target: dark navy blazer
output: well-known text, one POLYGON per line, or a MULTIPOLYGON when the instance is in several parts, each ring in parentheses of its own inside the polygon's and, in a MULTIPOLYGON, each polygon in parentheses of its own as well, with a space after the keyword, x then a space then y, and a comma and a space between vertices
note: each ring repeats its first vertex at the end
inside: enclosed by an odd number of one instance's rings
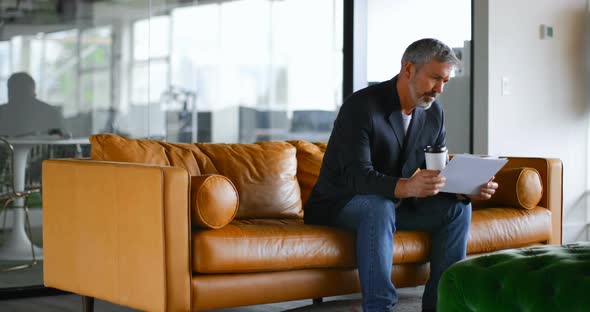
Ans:
POLYGON ((409 178, 417 169, 425 167, 424 148, 429 145, 446 145, 446 136, 443 111, 440 105, 435 101, 427 111, 418 107, 414 110, 407 137, 404 132, 400 101, 396 86, 397 76, 390 80, 359 90, 346 99, 338 114, 325 152, 319 177, 305 206, 304 221, 310 224, 331 224, 340 210, 357 194, 377 194, 390 198, 395 202, 399 201, 394 196, 394 191, 399 178, 409 178))

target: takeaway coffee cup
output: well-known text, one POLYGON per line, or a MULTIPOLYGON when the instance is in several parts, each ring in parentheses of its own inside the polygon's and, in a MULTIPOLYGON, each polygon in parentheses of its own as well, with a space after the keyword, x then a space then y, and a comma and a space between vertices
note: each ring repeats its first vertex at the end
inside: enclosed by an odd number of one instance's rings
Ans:
POLYGON ((426 167, 429 170, 442 170, 446 166, 448 157, 448 152, 446 146, 427 146, 424 150, 425 153, 426 167))

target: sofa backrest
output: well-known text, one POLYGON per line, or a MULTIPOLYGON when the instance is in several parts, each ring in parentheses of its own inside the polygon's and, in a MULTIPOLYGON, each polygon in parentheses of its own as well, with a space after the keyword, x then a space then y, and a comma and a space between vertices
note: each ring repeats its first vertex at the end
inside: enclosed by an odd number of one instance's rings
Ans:
POLYGON ((302 203, 305 204, 308 199, 313 188, 319 176, 324 154, 328 143, 322 142, 318 142, 312 143, 301 140, 295 141, 287 141, 297 148, 297 175, 301 192, 302 203))
POLYGON ((239 195, 239 207, 236 219, 264 218, 302 218, 303 214, 300 189, 297 178, 297 165, 296 150, 294 146, 286 142, 263 142, 251 144, 169 143, 152 140, 144 140, 132 139, 110 134, 98 134, 90 137, 91 145, 91 159, 96 160, 166 165, 186 168, 191 176, 207 174, 219 174, 227 177, 234 183, 239 195))

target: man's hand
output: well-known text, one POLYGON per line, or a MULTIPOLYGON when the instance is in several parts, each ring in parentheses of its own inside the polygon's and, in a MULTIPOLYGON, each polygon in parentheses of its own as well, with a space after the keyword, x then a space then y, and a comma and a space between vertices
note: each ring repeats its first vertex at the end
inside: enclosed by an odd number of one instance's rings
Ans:
POLYGON ((394 196, 398 198, 419 197, 424 197, 436 195, 444 187, 446 178, 439 175, 440 171, 438 170, 421 170, 408 179, 399 179, 394 192, 394 196))
POLYGON ((495 177, 491 177, 493 178, 485 184, 481 186, 479 194, 471 194, 465 195, 473 200, 486 200, 490 199, 495 192, 498 187, 498 183, 492 181, 496 178, 495 177))

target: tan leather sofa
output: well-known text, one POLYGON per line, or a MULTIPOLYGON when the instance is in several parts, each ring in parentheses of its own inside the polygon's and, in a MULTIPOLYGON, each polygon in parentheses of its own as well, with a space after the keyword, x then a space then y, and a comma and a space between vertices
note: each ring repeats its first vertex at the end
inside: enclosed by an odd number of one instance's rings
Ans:
MULTIPOLYGON (((129 139, 112 135, 91 136, 92 159, 48 160, 43 165, 44 239, 44 281, 47 286, 143 310, 156 311, 194 311, 311 298, 318 298, 359 292, 359 283, 355 267, 354 234, 332 227, 304 225, 302 207, 317 177, 326 144, 299 141, 246 144, 176 144, 154 141, 129 139)), ((562 163, 556 159, 532 158, 511 158, 504 170, 497 174, 501 189, 491 202, 474 204, 468 251, 470 255, 521 246, 561 243, 562 187, 562 163)), ((429 233, 398 231, 395 235, 393 280, 398 287, 424 285, 428 275, 429 233)))

